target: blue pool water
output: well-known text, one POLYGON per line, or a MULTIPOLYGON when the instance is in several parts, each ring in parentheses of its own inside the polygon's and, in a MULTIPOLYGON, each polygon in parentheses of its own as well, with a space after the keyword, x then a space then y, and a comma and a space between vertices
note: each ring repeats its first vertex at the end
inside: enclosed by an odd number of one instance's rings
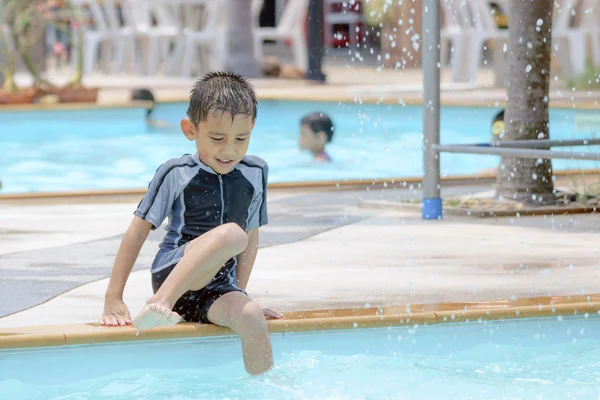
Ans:
POLYGON ((262 377, 250 377, 244 372, 239 342, 233 338, 180 340, 22 350, 0 351, 0 391, 3 399, 35 400, 94 399, 186 400, 191 399, 407 399, 478 399, 591 399, 597 400, 600 395, 600 318, 584 316, 497 322, 480 322, 382 329, 272 335, 276 368, 262 377))
MULTIPOLYGON (((171 124, 167 129, 147 130, 143 122, 144 109, 119 109, 76 111, 0 112, 0 178, 4 184, 2 193, 128 188, 145 188, 158 166, 167 159, 195 151, 193 146, 179 131, 179 121, 185 115, 186 103, 159 104, 155 117, 171 124)), ((284 182, 407 177, 422 175, 422 112, 420 106, 269 101, 261 101, 259 107, 259 114, 249 151, 266 159, 270 166, 270 182, 284 182), (335 162, 329 164, 314 164, 308 156, 297 148, 298 120, 302 114, 321 109, 331 115, 336 125, 336 134, 329 150, 335 162)), ((490 122, 497 108, 444 107, 441 112, 441 143, 461 143, 488 142, 490 138, 490 122)), ((552 139, 596 137, 593 128, 580 129, 576 123, 577 115, 592 116, 597 112, 555 109, 550 112, 552 139)), ((466 174, 498 166, 498 157, 476 155, 442 154, 441 166, 443 175, 466 174)), ((599 168, 598 162, 556 160, 554 168, 599 168)))

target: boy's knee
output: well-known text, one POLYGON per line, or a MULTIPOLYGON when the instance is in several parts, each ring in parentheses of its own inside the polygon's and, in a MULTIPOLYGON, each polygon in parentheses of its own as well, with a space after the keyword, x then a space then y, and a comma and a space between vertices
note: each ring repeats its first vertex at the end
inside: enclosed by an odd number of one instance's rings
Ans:
POLYGON ((261 308, 254 301, 245 306, 235 320, 235 329, 243 339, 250 339, 268 336, 268 327, 261 308))
POLYGON ((242 253, 248 245, 248 236, 244 230, 234 223, 228 223, 219 227, 222 234, 221 239, 226 247, 230 248, 235 255, 242 253))

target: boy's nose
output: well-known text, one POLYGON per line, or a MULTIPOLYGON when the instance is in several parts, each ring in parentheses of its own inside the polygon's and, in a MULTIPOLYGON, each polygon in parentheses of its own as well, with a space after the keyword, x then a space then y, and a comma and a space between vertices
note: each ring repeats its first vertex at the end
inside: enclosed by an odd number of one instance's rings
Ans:
POLYGON ((221 157, 226 158, 234 158, 236 153, 233 151, 225 151, 221 153, 221 157))

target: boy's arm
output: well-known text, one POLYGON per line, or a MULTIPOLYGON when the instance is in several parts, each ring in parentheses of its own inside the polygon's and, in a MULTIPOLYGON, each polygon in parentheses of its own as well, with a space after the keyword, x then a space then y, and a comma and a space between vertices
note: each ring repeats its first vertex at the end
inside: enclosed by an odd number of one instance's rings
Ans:
POLYGON ((116 256, 107 290, 105 294, 105 302, 104 311, 100 319, 100 325, 123 325, 132 323, 128 311, 123 301, 123 294, 126 283, 141 249, 152 227, 151 223, 139 217, 135 216, 123 238, 116 256))
POLYGON ((258 248, 259 237, 258 228, 247 231, 248 239, 248 245, 244 251, 237 256, 237 286, 242 289, 246 290, 250 275, 256 259, 258 248))

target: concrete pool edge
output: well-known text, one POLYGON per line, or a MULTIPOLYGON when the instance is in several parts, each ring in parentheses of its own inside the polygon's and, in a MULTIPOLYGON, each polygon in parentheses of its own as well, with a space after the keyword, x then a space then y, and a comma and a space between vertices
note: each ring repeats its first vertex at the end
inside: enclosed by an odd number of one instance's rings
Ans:
POLYGON ((14 112, 21 111, 25 112, 36 111, 70 111, 85 110, 83 111, 94 110, 121 109, 135 109, 142 108, 146 109, 152 107, 153 103, 149 101, 133 100, 134 101, 116 102, 102 102, 90 103, 86 102, 76 103, 36 104, 12 104, 2 105, 0 108, 0 113, 5 112, 14 112))
MULTIPOLYGON (((600 294, 586 295, 525 298, 513 300, 479 302, 423 304, 324 310, 300 311, 284 313, 285 319, 268 321, 269 329, 272 333, 358 329, 399 326, 432 325, 455 322, 485 321, 526 318, 577 315, 600 314, 600 294)), ((95 323, 5 328, 0 329, 0 349, 21 349, 25 348, 140 341, 149 340, 228 336, 234 334, 229 329, 207 324, 182 323, 170 328, 158 328, 142 332, 137 336, 135 327, 100 327, 95 323)))
MULTIPOLYGON (((405 177, 393 178, 389 178, 334 180, 269 183, 268 190, 297 190, 301 191, 316 190, 353 190, 368 187, 376 187, 394 189, 408 188, 408 184, 421 184, 422 177, 405 177)), ((0 202, 42 200, 94 199, 119 197, 142 196, 146 193, 147 188, 134 188, 130 189, 108 189, 73 191, 43 192, 0 193, 0 202)), ((481 173, 479 174, 453 175, 441 177, 441 182, 446 185, 479 185, 495 183, 496 173, 481 173)), ((554 170, 554 176, 563 177, 589 175, 600 175, 600 169, 585 169, 581 170, 554 170)))

